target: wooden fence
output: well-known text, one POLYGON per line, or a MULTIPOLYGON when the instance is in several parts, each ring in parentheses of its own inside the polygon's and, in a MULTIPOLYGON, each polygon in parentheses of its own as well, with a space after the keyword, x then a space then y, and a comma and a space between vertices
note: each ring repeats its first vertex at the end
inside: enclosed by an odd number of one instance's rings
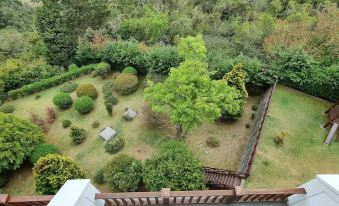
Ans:
POLYGON ((250 174, 254 158, 260 138, 265 119, 267 114, 268 110, 276 85, 277 84, 274 84, 266 91, 258 108, 257 115, 251 131, 248 137, 247 143, 245 147, 243 155, 241 159, 240 166, 238 171, 241 173, 246 174, 246 179, 250 174))
POLYGON ((0 194, 0 206, 30 206, 34 205, 35 206, 47 206, 54 196, 53 195, 39 196, 11 196, 7 194, 0 194))
POLYGON ((244 174, 229 170, 218 169, 216 168, 204 167, 205 181, 208 186, 210 186, 223 189, 232 189, 236 186, 240 186, 242 179, 246 177, 245 176, 244 174))
POLYGON ((152 205, 173 205, 196 204, 218 204, 223 203, 246 202, 281 202, 286 201, 287 197, 296 194, 306 194, 305 190, 302 188, 279 190, 271 190, 262 189, 258 190, 254 189, 244 189, 238 186, 231 190, 217 190, 195 191, 172 191, 168 188, 163 189, 159 192, 143 192, 121 193, 100 193, 95 195, 95 200, 105 200, 105 206, 129 206, 152 205))

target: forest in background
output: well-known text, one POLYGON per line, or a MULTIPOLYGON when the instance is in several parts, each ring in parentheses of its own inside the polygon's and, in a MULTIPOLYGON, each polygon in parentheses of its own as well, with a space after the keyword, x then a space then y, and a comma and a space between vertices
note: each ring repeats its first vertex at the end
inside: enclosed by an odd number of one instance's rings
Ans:
POLYGON ((15 0, 2 0, 0 4, 0 93, 1 99, 6 99, 9 91, 18 89, 27 84, 61 74, 73 63, 79 66, 106 61, 118 69, 124 66, 133 66, 153 80, 160 81, 167 76, 170 67, 178 66, 182 59, 177 50, 176 46, 180 37, 203 35, 208 51, 209 74, 214 79, 220 79, 237 64, 242 64, 243 69, 247 74, 247 86, 249 90, 271 84, 277 80, 286 85, 316 96, 332 101, 339 99, 339 64, 338 60, 339 18, 338 3, 334 0, 201 0, 170 0, 166 1, 152 0, 60 0, 36 0, 34 4, 15 0))

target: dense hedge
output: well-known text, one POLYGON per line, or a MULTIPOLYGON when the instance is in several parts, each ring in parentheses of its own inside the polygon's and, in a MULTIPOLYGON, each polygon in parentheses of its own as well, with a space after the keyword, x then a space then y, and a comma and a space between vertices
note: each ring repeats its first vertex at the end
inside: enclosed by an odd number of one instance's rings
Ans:
POLYGON ((96 66, 95 64, 90 64, 92 65, 87 65, 80 68, 79 68, 72 66, 72 69, 69 69, 69 71, 60 75, 45 79, 42 80, 28 85, 26 85, 18 89, 9 91, 8 93, 9 97, 15 99, 21 96, 25 96, 28 95, 59 85, 63 83, 81 76, 82 75, 90 73, 94 70, 96 66))
POLYGON ((102 62, 98 64, 97 65, 93 72, 93 76, 96 77, 98 76, 102 78, 103 79, 104 79, 109 75, 111 71, 111 67, 108 63, 104 62, 102 62))
POLYGON ((33 151, 30 155, 30 161, 34 164, 42 157, 43 157, 49 154, 60 154, 61 152, 59 148, 56 145, 44 143, 43 144, 39 144, 33 151))
POLYGON ((94 107, 94 100, 91 98, 87 96, 83 96, 79 98, 74 102, 74 109, 80 113, 81 114, 86 114, 90 112, 91 112, 94 107))
POLYGON ((14 170, 20 167, 23 162, 31 153, 37 145, 44 142, 45 138, 44 133, 41 128, 27 121, 18 119, 12 115, 8 114, 0 113, 0 149, 0 173, 10 170, 14 170))
POLYGON ((70 95, 66 93, 61 93, 54 96, 53 100, 54 106, 55 104, 58 108, 63 109, 67 109, 71 107, 73 103, 73 101, 70 95))
POLYGON ((144 182, 147 188, 151 191, 158 191, 162 188, 170 188, 173 190, 200 190, 205 188, 204 179, 204 174, 201 166, 199 161, 188 151, 184 144, 178 141, 170 141, 162 145, 160 149, 160 153, 148 160, 146 160, 143 173, 144 182))
POLYGON ((98 92, 94 85, 90 84, 84 84, 80 85, 76 90, 76 93, 78 97, 87 96, 93 98, 91 99, 96 99, 98 96, 98 92))
POLYGON ((128 95, 132 93, 137 90, 138 86, 138 77, 135 75, 127 73, 121 73, 114 81, 113 88, 114 86, 114 90, 120 94, 124 95, 128 95))
POLYGON ((40 194, 55 194, 62 186, 67 180, 73 179, 84 178, 84 173, 75 162, 68 158, 57 154, 48 154, 47 156, 40 158, 33 168, 33 175, 35 187, 36 192, 40 194))
POLYGON ((113 157, 114 158, 105 164, 104 171, 104 180, 110 185, 111 189, 115 192, 130 192, 138 190, 138 186, 142 179, 142 165, 140 161, 134 158, 124 154, 120 154, 113 157))

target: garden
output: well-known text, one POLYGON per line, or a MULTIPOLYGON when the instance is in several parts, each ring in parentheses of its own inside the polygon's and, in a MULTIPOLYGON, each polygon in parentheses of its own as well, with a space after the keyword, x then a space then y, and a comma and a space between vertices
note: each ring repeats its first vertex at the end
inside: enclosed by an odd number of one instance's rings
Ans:
POLYGON ((321 143, 328 130, 319 127, 327 118, 321 113, 333 102, 339 99, 338 32, 338 8, 334 1, 298 1, 262 0, 251 2, 234 0, 198 1, 123 1, 119 0, 103 1, 84 0, 75 4, 71 1, 31 1, 5 0, 0 3, 0 191, 12 194, 55 194, 67 179, 88 178, 103 192, 154 191, 169 187, 173 190, 198 190, 207 189, 204 174, 204 167, 216 168, 237 173, 251 137, 258 137, 253 169, 245 183, 247 187, 293 187, 311 178, 318 173, 338 173, 336 166, 338 142, 334 141, 328 147, 321 143), (262 97, 277 83, 277 87, 267 114, 261 110, 262 97), (262 135, 256 131, 258 120, 265 119, 262 135))

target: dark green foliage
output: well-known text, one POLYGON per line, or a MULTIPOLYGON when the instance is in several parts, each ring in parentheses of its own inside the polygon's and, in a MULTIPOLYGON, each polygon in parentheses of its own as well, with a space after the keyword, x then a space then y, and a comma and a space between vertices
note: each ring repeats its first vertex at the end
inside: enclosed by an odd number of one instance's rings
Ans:
POLYGON ((131 67, 127 67, 121 72, 124 73, 128 73, 132 74, 137 75, 137 70, 135 68, 131 67))
POLYGON ((158 191, 162 188, 171 188, 171 190, 200 190, 205 188, 204 179, 204 175, 199 161, 193 157, 193 156, 187 149, 183 143, 176 141, 172 141, 165 143, 161 146, 160 153, 145 162, 144 170, 143 175, 146 186, 150 191, 158 191))
POLYGON ((5 187, 3 186, 7 186, 6 185, 9 181, 9 175, 6 171, 5 173, 0 173, 0 188, 5 187))
POLYGON ((80 43, 77 49, 75 57, 75 63, 78 65, 85 65, 89 64, 98 63, 101 61, 102 57, 101 51, 97 48, 92 48, 90 44, 88 43, 80 43))
POLYGON ((250 128, 251 126, 248 122, 245 126, 246 128, 250 128))
POLYGON ((82 84, 84 85, 81 85, 76 89, 76 93, 78 97, 87 96, 93 98, 91 99, 96 99, 98 95, 98 92, 94 85, 90 84, 82 84))
POLYGON ((103 54, 103 60, 110 63, 112 65, 116 65, 124 67, 131 66, 137 69, 139 74, 145 74, 147 73, 145 65, 145 59, 144 54, 136 41, 123 41, 119 40, 108 44, 104 49, 103 54))
POLYGON ((117 138, 114 138, 108 142, 106 142, 105 147, 105 151, 109 153, 110 154, 114 154, 121 150, 123 147, 125 143, 123 138, 119 137, 115 137, 117 138))
POLYGON ((54 65, 69 66, 73 61, 77 45, 77 38, 70 29, 62 16, 61 11, 62 9, 58 3, 50 1, 43 1, 42 6, 37 8, 36 13, 36 28, 39 34, 47 47, 47 51, 45 55, 46 59, 50 64, 54 65))
POLYGON ((53 101, 54 105, 58 106, 61 109, 67 109, 71 107, 73 103, 73 101, 70 95, 66 93, 61 93, 54 96, 53 101))
POLYGON ((0 126, 1 130, 0 135, 0 173, 3 173, 5 171, 18 169, 22 163, 31 153, 38 144, 43 143, 45 139, 43 130, 39 127, 27 121, 18 119, 13 116, 9 114, 0 113, 0 126))
POLYGON ((107 103, 114 105, 116 105, 118 103, 118 99, 112 95, 105 97, 105 104, 109 104, 107 103))
POLYGON ((47 195, 55 194, 62 186, 67 180, 84 178, 84 173, 75 162, 68 158, 57 154, 48 154, 47 156, 40 158, 33 168, 33 177, 34 181, 35 189, 37 193, 47 195))
POLYGON ((73 82, 67 82, 63 84, 60 90, 61 92, 66 93, 70 93, 74 91, 75 91, 78 86, 78 84, 73 82))
POLYGON ((74 109, 80 113, 81 114, 86 114, 90 112, 91 112, 94 107, 94 100, 91 98, 87 96, 83 96, 79 98, 74 102, 74 109))
POLYGON ((100 126, 100 122, 97 120, 92 123, 92 128, 98 128, 100 126))
POLYGON ((103 79, 104 79, 109 75, 111 71, 111 67, 108 63, 104 62, 100 62, 102 63, 97 64, 96 68, 94 69, 93 74, 94 77, 98 76, 102 78, 103 79))
POLYGON ((251 115, 251 119, 254 120, 256 116, 256 113, 252 113, 251 115))
POLYGON ((279 146, 283 145, 284 141, 284 139, 280 136, 276 136, 278 137, 274 137, 273 140, 274 144, 278 146, 279 146))
POLYGON ((207 146, 211 148, 215 148, 220 146, 220 140, 217 138, 213 136, 209 137, 208 137, 206 141, 207 146))
POLYGON ((104 168, 104 179, 111 187, 112 191, 117 192, 130 192, 138 190, 138 186, 142 179, 142 166, 140 161, 133 158, 133 157, 124 154, 120 154, 115 156, 107 163, 104 168))
POLYGON ((15 109, 15 107, 13 105, 9 104, 5 104, 1 106, 0 107, 0 112, 7 113, 13 113, 15 109))
POLYGON ((252 105, 251 109, 254 111, 257 111, 258 109, 258 105, 252 105))
POLYGON ((179 65, 183 60, 183 58, 179 55, 178 50, 174 47, 154 47, 147 53, 146 60, 147 58, 146 64, 149 71, 151 73, 162 75, 167 75, 169 72, 170 68, 174 67, 178 67, 179 65))
POLYGON ((121 73, 114 81, 114 86, 113 86, 115 91, 122 95, 128 95, 132 93, 137 90, 138 86, 138 77, 132 74, 126 73, 121 73))
POLYGON ((99 171, 98 169, 92 179, 94 183, 100 184, 100 185, 105 183, 103 171, 103 169, 99 169, 99 171))
POLYGON ((36 94, 35 99, 39 99, 41 96, 42 95, 37 95, 36 94))
POLYGON ((60 75, 45 79, 42 80, 31 84, 26 85, 18 89, 12 90, 8 92, 9 97, 15 99, 21 96, 24 96, 32 94, 58 85, 73 79, 81 76, 82 75, 87 74, 93 71, 95 67, 94 63, 93 65, 87 65, 80 68, 77 68, 71 69, 67 72, 64 73, 60 75))
POLYGON ((113 104, 110 103, 106 103, 105 101, 105 107, 107 112, 111 117, 113 113, 113 104))
POLYGON ((43 157, 49 154, 61 154, 61 152, 59 148, 56 145, 44 143, 43 144, 39 144, 32 152, 30 155, 30 161, 34 164, 42 157, 43 157))
POLYGON ((71 121, 66 119, 67 120, 63 120, 62 123, 63 128, 67 128, 71 126, 72 122, 71 121))
POLYGON ((80 144, 86 139, 87 135, 87 133, 85 129, 74 126, 73 126, 69 129, 71 130, 70 132, 70 136, 72 140, 75 144, 80 144))

